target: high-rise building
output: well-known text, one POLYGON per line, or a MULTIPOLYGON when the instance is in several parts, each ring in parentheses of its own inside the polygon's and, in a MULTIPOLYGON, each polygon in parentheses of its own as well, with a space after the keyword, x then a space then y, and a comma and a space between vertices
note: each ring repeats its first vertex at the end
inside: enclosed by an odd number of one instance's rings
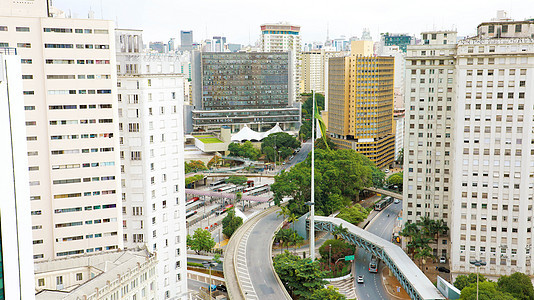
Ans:
POLYGON ((185 182, 183 154, 184 135, 183 122, 184 87, 182 74, 177 74, 180 66, 180 54, 159 54, 143 52, 142 31, 116 29, 117 46, 118 86, 119 103, 118 108, 119 119, 121 170, 122 174, 123 238, 125 249, 146 245, 149 251, 157 253, 158 261, 156 268, 157 276, 157 299, 184 299, 187 295, 187 278, 185 208, 185 182))
POLYGON ((423 45, 408 46, 406 82, 407 117, 405 135, 404 210, 407 214, 402 217, 407 222, 415 222, 423 216, 445 220, 450 229, 450 243, 443 237, 435 247, 441 249, 435 254, 444 255, 450 253, 451 270, 454 276, 477 271, 470 261, 477 260, 485 261, 486 265, 479 268, 480 273, 492 278, 517 272, 533 275, 531 255, 532 247, 532 190, 534 186, 533 136, 532 132, 534 113, 530 99, 534 98, 532 82, 534 77, 534 28, 534 20, 514 21, 500 15, 497 19, 480 24, 477 29, 478 36, 456 42, 456 33, 451 31, 423 32, 423 45))
POLYGON ((407 50, 407 46, 413 43, 414 41, 414 37, 407 34, 393 33, 382 33, 380 43, 381 47, 390 46, 397 46, 401 49, 405 54, 407 50))
POLYGON ((122 248, 122 231, 120 171, 117 107, 115 49, 113 34, 113 21, 48 17, 62 14, 45 0, 21 1, 0 0, 0 40, 3 46, 16 47, 22 63, 22 73, 29 175, 34 259, 45 260, 87 253, 118 249, 122 248))
MULTIPOLYGON (((452 181, 454 118, 456 92, 456 68, 455 64, 456 46, 456 31, 433 31, 421 33, 423 37, 435 35, 436 38, 426 44, 408 46, 406 61, 405 120, 403 211, 403 222, 408 223, 415 223, 422 217, 428 217, 432 219, 442 219, 449 227, 452 207, 451 185, 452 181)), ((433 245, 435 256, 448 256, 448 243, 445 235, 439 242, 439 254, 437 245, 433 245)))
POLYGON ((192 30, 186 31, 182 30, 180 33, 180 39, 181 45, 180 50, 183 51, 189 51, 193 50, 193 32, 192 30))
POLYGON ((348 55, 348 52, 333 52, 322 49, 302 53, 302 70, 301 93, 311 93, 312 90, 319 93, 325 93, 327 89, 326 84, 328 60, 332 57, 338 57, 348 55))
POLYGON ((470 264, 471 259, 479 259, 488 264, 479 268, 481 273, 491 277, 521 272, 530 276, 534 275, 532 264, 533 227, 534 147, 533 123, 534 119, 533 101, 534 95, 534 20, 514 21, 507 19, 496 19, 489 22, 483 22, 477 28, 478 36, 459 41, 457 52, 457 97, 454 132, 454 143, 452 166, 452 187, 451 253, 451 271, 456 275, 475 271, 475 267, 470 264))
POLYGON ((347 57, 337 57, 329 59, 328 76, 328 131, 333 141, 339 148, 355 150, 360 153, 365 155, 370 159, 380 168, 387 166, 394 161, 395 140, 393 126, 393 96, 394 74, 394 59, 390 57, 380 57, 369 54, 365 42, 370 43, 372 50, 372 42, 364 41, 353 41, 352 45, 362 47, 351 47, 351 55, 347 57), (355 51, 359 48, 362 52, 355 51))
POLYGON ((16 48, 0 48, 0 136, 3 142, 0 148, 0 179, 2 183, 2 199, 0 203, 0 299, 15 299, 30 300, 35 299, 34 294, 32 248, 32 240, 30 208, 30 188, 28 182, 28 171, 26 139, 23 95, 22 76, 20 58, 16 53, 16 48))
POLYGON ((193 56, 193 101, 192 122, 194 129, 211 130, 218 130, 224 125, 231 127, 233 133, 238 131, 245 125, 255 130, 266 131, 278 123, 285 130, 298 130, 300 126, 300 104, 294 101, 294 90, 292 84, 292 52, 281 52, 277 53, 261 52, 238 53, 202 52, 194 51, 193 56))
POLYGON ((288 23, 277 23, 275 24, 261 24, 261 34, 260 45, 261 43, 260 51, 265 52, 283 52, 290 51, 292 55, 292 83, 296 102, 301 100, 300 94, 301 68, 301 47, 300 26, 292 25, 288 23))

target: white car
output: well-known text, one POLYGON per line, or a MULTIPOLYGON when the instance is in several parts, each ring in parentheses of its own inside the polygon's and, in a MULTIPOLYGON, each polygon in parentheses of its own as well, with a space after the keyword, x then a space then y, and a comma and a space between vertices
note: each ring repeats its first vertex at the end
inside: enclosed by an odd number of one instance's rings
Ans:
POLYGON ((363 275, 359 275, 357 279, 357 283, 359 284, 363 284, 364 282, 364 280, 363 275))
POLYGON ((395 199, 394 202, 396 204, 400 203, 400 200, 399 199, 395 199))
POLYGON ((439 258, 439 263, 446 263, 446 257, 442 256, 439 258))
POLYGON ((388 173, 390 172, 389 169, 387 169, 383 172, 388 173))

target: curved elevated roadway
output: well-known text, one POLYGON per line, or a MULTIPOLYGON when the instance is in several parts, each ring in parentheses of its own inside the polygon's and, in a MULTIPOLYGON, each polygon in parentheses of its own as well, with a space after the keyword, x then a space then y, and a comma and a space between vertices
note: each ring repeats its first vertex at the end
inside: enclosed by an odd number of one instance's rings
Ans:
POLYGON ((272 246, 273 236, 284 220, 277 215, 278 207, 274 206, 263 211, 250 219, 241 226, 232 236, 225 251, 224 267, 228 293, 230 299, 234 300, 251 299, 291 299, 288 293, 274 270, 272 262, 272 246))
POLYGON ((403 199, 403 195, 392 191, 381 189, 373 187, 368 187, 363 189, 385 195, 390 196, 397 199, 401 200, 403 199))
POLYGON ((338 218, 316 216, 314 224, 316 231, 325 231, 334 232, 336 227, 341 225, 348 230, 341 235, 345 240, 371 253, 380 259, 391 271, 412 299, 423 300, 432 300, 445 299, 433 284, 400 247, 376 235, 343 220, 338 218))

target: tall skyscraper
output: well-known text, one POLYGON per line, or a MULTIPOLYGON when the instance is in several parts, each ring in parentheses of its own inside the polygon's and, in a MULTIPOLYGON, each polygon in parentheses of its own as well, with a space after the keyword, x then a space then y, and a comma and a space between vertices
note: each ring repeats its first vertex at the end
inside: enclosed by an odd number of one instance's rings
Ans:
POLYGON ((348 55, 348 52, 335 52, 322 50, 315 50, 302 53, 301 93, 311 93, 312 90, 321 93, 326 93, 327 88, 328 60, 332 57, 338 57, 348 55))
POLYGON ((351 55, 347 57, 335 57, 329 59, 328 76, 328 131, 333 141, 339 148, 355 150, 371 159, 380 168, 387 166, 394 161, 395 139, 393 125, 393 96, 394 74, 394 59, 390 57, 383 57, 373 56, 366 45, 367 41, 352 41, 351 55))
POLYGON ((115 54, 113 32, 113 22, 101 20, 61 18, 48 17, 61 13, 48 5, 47 0, 19 1, 0 0, 0 40, 3 46, 16 47, 21 60, 29 173, 34 259, 39 260, 122 248, 122 226, 118 135, 115 54))
POLYGON ((30 300, 35 299, 34 292, 32 249, 31 217, 30 213, 27 154, 23 96, 22 77, 20 60, 15 48, 0 48, 0 136, 3 142, 0 147, 0 179, 2 183, 2 199, 0 203, 0 299, 13 299, 30 300))
POLYGON ((261 24, 261 37, 260 41, 261 45, 260 49, 264 52, 283 52, 290 51, 292 56, 292 82, 296 102, 301 100, 300 92, 301 70, 301 47, 300 26, 292 25, 288 23, 277 23, 275 24, 261 24))
POLYGON ((149 251, 157 253, 158 261, 156 268, 158 279, 158 299, 185 299, 187 295, 187 278, 185 208, 185 182, 183 154, 184 132, 183 128, 184 78, 179 72, 181 54, 156 54, 143 52, 142 31, 116 29, 118 78, 120 149, 122 180, 123 220, 123 238, 125 247, 129 248, 146 245, 149 251))
POLYGON ((180 50, 185 51, 191 51, 193 48, 193 32, 192 30, 186 31, 182 30, 180 33, 180 37, 181 45, 180 50))
POLYGON ((298 130, 300 126, 300 103, 295 103, 293 94, 291 52, 271 53, 262 52, 238 53, 202 52, 194 51, 193 56, 193 103, 192 120, 194 129, 211 130, 218 130, 224 125, 231 127, 233 133, 240 130, 245 124, 254 130, 265 131, 278 124, 285 130, 298 130))

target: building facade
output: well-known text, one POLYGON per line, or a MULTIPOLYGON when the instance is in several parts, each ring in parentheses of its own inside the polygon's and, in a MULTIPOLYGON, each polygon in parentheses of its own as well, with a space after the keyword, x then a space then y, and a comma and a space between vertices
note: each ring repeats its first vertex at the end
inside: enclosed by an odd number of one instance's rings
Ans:
POLYGON ((30 193, 28 174, 27 151, 26 140, 22 76, 20 58, 16 53, 16 48, 2 48, 0 52, 0 136, 4 142, 0 147, 0 179, 2 183, 3 191, 2 201, 0 201, 0 299, 14 299, 31 300, 35 299, 33 288, 33 262, 31 222, 29 197, 30 193))
POLYGON ((186 31, 182 30, 181 32, 180 30, 180 39, 181 45, 180 50, 183 51, 192 51, 193 49, 193 31, 191 30, 186 31))
POLYGON ((380 43, 382 47, 389 46, 397 46, 401 49, 405 54, 407 50, 407 46, 411 44, 414 40, 415 39, 411 36, 407 34, 389 33, 384 33, 382 34, 381 35, 381 39, 380 43))
POLYGON ((292 25, 288 23, 278 23, 274 24, 261 24, 260 52, 285 52, 290 51, 292 55, 292 66, 291 68, 293 93, 296 101, 300 101, 301 99, 300 92, 301 90, 300 86, 301 78, 301 65, 302 67, 301 54, 302 50, 300 32, 300 26, 292 25))
POLYGON ((300 123, 300 105, 294 101, 294 90, 292 84, 292 66, 291 62, 292 56, 290 52, 273 53, 265 52, 233 53, 193 52, 193 101, 192 122, 195 130, 218 130, 223 125, 231 126, 232 132, 237 132, 244 124, 257 131, 266 131, 278 123, 285 130, 298 130, 300 123))
POLYGON ((328 72, 327 67, 329 58, 334 57, 338 57, 348 55, 349 52, 335 52, 322 50, 315 50, 302 53, 302 59, 301 86, 301 93, 310 93, 313 91, 320 93, 326 93, 327 87, 326 80, 328 72))
POLYGON ((44 260, 122 248, 122 223, 120 193, 119 147, 115 63, 115 50, 112 21, 50 17, 63 14, 49 5, 45 0, 17 2, 2 0, 0 4, 0 44, 5 47, 16 47, 22 63, 23 88, 30 189, 34 260, 44 260))
MULTIPOLYGON (((408 46, 406 61, 405 118, 404 149, 403 218, 404 223, 415 223, 423 217, 428 217, 432 219, 442 219, 450 228, 451 222, 452 201, 451 188, 452 181, 454 118, 456 95, 456 44, 456 32, 450 31, 437 31, 433 32, 423 32, 422 36, 435 35, 437 38, 426 44, 408 46)), ((433 246, 435 256, 448 256, 448 240, 444 235, 439 242, 439 254, 437 245, 433 246)))
MULTIPOLYGON (((395 139, 393 125, 393 96, 394 74, 394 58, 387 57, 364 56, 355 51, 351 51, 351 56, 347 57, 331 58, 329 62, 328 81, 328 130, 333 142, 341 149, 352 149, 368 157, 380 168, 388 166, 394 161, 395 139)), ((362 41, 352 41, 353 44, 362 41)))
POLYGON ((474 259, 484 260, 488 265, 480 267, 480 273, 493 277, 521 272, 530 276, 534 275, 532 264, 533 216, 534 160, 533 111, 534 87, 534 21, 496 20, 478 25, 478 36, 459 42, 457 53, 458 101, 456 114, 455 139, 452 188, 452 198, 451 247, 452 251, 451 270, 455 275, 476 271, 469 262, 474 259))
POLYGON ((122 187, 123 240, 125 248, 132 248, 146 246, 149 251, 157 253, 158 261, 156 268, 157 276, 157 299, 184 299, 187 293, 186 278, 186 254, 185 197, 183 108, 183 75, 179 74, 180 54, 156 54, 143 52, 142 31, 116 29, 119 108, 120 155, 121 159, 122 187))

